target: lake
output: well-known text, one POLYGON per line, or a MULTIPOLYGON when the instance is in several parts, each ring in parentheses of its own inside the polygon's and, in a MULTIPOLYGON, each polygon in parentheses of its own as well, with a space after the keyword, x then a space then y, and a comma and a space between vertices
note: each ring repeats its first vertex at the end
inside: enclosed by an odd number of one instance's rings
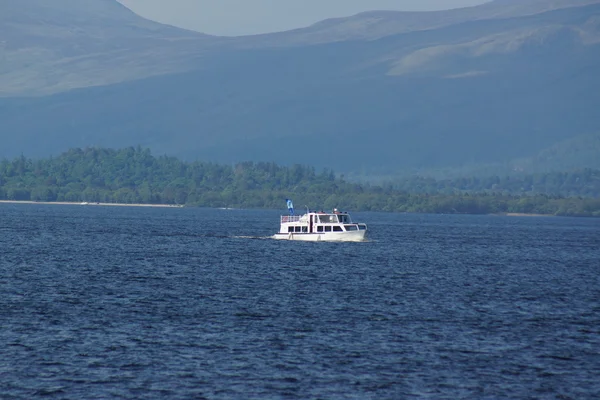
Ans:
POLYGON ((600 219, 352 213, 353 220, 368 223, 370 241, 363 243, 288 242, 269 239, 279 228, 279 215, 287 210, 235 210, 0 204, 0 392, 5 399, 56 398, 178 398, 397 399, 520 398, 599 399, 600 391, 600 219))

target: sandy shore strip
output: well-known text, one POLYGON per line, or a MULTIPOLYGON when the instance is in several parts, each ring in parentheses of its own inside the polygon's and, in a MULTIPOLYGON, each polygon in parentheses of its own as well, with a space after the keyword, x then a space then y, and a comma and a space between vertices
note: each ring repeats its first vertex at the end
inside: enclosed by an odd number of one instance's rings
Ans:
POLYGON ((536 214, 518 213, 506 212, 504 213, 496 213, 488 214, 486 215, 497 216, 520 217, 556 217, 556 215, 550 214, 536 214))
POLYGON ((0 200, 0 204, 31 204, 54 205, 70 205, 93 206, 108 206, 131 207, 148 207, 171 208, 183 208, 183 205, 157 204, 138 204, 116 203, 109 203, 87 202, 53 202, 31 201, 5 200, 0 200))
POLYGON ((507 213, 504 215, 512 217, 553 217, 556 215, 548 214, 536 214, 518 213, 507 213))

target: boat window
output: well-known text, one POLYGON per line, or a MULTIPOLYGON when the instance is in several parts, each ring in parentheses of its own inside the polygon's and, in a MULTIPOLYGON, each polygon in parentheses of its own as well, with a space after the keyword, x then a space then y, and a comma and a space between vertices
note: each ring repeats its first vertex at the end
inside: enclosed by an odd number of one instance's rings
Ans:
POLYGON ((317 232, 322 232, 324 231, 324 227, 322 226, 317 226, 317 232))
POLYGON ((334 223, 338 222, 336 216, 334 215, 319 215, 319 222, 322 223, 334 223))
POLYGON ((364 224, 360 224, 358 226, 360 231, 361 230, 366 230, 367 228, 368 227, 364 224))
POLYGON ((351 220, 349 215, 345 214, 341 215, 338 215, 338 217, 341 223, 351 223, 351 220))
POLYGON ((295 228, 295 232, 301 232, 302 228, 303 227, 298 226, 293 227, 295 228))
POLYGON ((348 231, 354 231, 358 230, 358 227, 355 225, 345 225, 345 230, 348 231))
POLYGON ((330 232, 332 231, 332 227, 330 226, 325 226, 325 232, 330 232))
POLYGON ((306 226, 302 226, 302 231, 303 233, 307 233, 308 231, 308 227, 306 226))
POLYGON ((289 226, 288 229, 288 233, 290 233, 294 232, 294 228, 293 226, 289 226))
POLYGON ((342 232, 343 230, 341 226, 333 226, 333 231, 336 232, 342 232))

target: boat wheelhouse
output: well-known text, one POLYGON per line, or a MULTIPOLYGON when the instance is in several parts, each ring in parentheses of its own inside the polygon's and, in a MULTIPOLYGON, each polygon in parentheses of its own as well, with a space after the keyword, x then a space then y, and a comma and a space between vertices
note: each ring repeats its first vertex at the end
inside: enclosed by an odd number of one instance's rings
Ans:
POLYGON ((318 212, 310 211, 303 215, 287 215, 281 216, 280 225, 280 231, 274 235, 274 239, 287 240, 312 241, 348 241, 357 242, 365 240, 367 229, 367 225, 363 223, 357 223, 353 222, 349 214, 345 212, 339 212, 336 208, 332 213, 318 212))

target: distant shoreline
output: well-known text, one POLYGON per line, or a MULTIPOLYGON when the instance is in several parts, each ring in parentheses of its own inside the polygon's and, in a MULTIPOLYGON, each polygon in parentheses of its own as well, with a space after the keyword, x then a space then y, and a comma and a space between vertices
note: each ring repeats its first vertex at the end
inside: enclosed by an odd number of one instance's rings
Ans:
POLYGON ((5 204, 31 204, 54 205, 70 205, 93 206, 107 206, 130 207, 144 207, 167 208, 183 208, 183 205, 157 204, 149 204, 135 203, 131 204, 125 203, 112 203, 90 202, 63 202, 65 201, 57 202, 32 201, 8 200, 0 200, 0 203, 5 204))
POLYGON ((493 215, 503 216, 514 217, 556 217, 556 215, 550 214, 537 214, 517 213, 500 213, 496 214, 490 214, 493 215))
MULTIPOLYGON (((61 201, 51 202, 43 201, 9 200, 0 200, 0 204, 27 204, 50 205, 67 205, 90 206, 126 207, 139 207, 162 208, 181 208, 186 207, 183 205, 159 204, 130 203, 113 203, 91 202, 69 202, 61 201)), ((516 213, 493 213, 486 215, 513 217, 556 217, 556 215, 550 214, 538 214, 516 213)), ((228 208, 218 208, 221 209, 230 209, 228 208)), ((418 213, 408 213, 411 214, 420 214, 418 213)), ((478 215, 476 214, 466 214, 469 215, 478 215)))

